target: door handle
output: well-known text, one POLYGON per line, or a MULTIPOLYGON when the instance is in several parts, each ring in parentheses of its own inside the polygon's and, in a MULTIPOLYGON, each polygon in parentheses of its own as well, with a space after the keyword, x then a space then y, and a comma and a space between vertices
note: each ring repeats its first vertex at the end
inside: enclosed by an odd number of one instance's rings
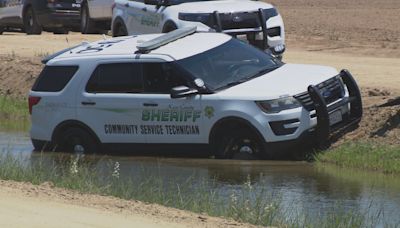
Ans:
POLYGON ((146 13, 147 9, 145 6, 143 9, 142 7, 142 11, 145 11, 146 13))
POLYGON ((81 104, 84 105, 96 105, 96 102, 90 101, 82 101, 81 104))
POLYGON ((143 106, 148 107, 156 107, 159 105, 155 103, 143 103, 143 106))

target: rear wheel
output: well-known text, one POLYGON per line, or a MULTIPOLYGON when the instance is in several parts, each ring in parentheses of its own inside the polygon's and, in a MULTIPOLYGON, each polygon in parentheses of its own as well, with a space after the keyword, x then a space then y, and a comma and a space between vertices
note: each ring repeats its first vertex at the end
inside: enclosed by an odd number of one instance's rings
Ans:
POLYGON ((239 128, 231 128, 223 131, 217 138, 219 139, 216 145, 216 158, 225 159, 237 159, 250 160, 259 159, 263 158, 264 148, 263 144, 253 132, 247 129, 239 128))
POLYGON ((95 33, 95 23, 90 17, 89 11, 87 3, 85 4, 83 4, 81 8, 81 33, 84 34, 91 34, 95 33))
POLYGON ((0 27, 0 35, 2 35, 4 31, 4 28, 2 27, 0 27))
POLYGON ((76 154, 93 153, 98 152, 99 147, 98 143, 94 137, 86 131, 80 128, 68 128, 63 134, 60 138, 59 143, 59 150, 67 152, 78 153, 76 154))
POLYGON ((29 35, 37 35, 41 34, 42 30, 42 28, 39 24, 36 14, 31 6, 25 12, 23 21, 24 23, 24 31, 29 35))

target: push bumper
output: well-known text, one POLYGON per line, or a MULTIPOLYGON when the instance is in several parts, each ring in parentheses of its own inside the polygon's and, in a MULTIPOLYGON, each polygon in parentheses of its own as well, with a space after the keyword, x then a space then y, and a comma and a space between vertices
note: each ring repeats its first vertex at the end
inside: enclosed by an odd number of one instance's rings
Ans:
POLYGON ((268 45, 268 36, 271 35, 275 36, 279 35, 280 36, 283 31, 280 31, 282 27, 275 27, 268 30, 266 23, 269 18, 265 15, 264 10, 260 8, 257 12, 259 27, 255 28, 250 28, 228 29, 223 29, 223 24, 220 15, 219 11, 214 11, 212 15, 214 24, 212 27, 214 28, 216 32, 220 32, 228 34, 234 36, 241 35, 245 34, 250 44, 260 49, 272 54, 277 57, 281 58, 281 57, 285 50, 285 45, 283 44, 277 45, 279 46, 272 47, 268 45), (255 37, 261 32, 261 40, 257 40, 255 37))
POLYGON ((347 89, 350 96, 344 98, 338 102, 328 106, 321 92, 317 86, 310 85, 308 88, 308 92, 314 104, 316 113, 317 121, 317 125, 315 129, 315 135, 319 144, 323 145, 327 142, 334 137, 342 134, 353 128, 358 125, 361 120, 363 112, 362 107, 361 93, 358 86, 350 72, 346 70, 342 70, 339 75, 347 89), (330 118, 330 114, 334 112, 344 105, 349 105, 349 112, 346 118, 341 122, 337 124, 331 124, 330 118))

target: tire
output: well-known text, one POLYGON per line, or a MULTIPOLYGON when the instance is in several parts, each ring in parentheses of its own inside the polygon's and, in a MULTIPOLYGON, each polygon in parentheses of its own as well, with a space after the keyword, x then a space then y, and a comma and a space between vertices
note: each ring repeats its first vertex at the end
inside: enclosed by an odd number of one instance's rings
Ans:
POLYGON ((162 31, 163 33, 167 33, 177 29, 177 28, 176 24, 170 21, 168 21, 164 26, 162 31))
POLYGON ((75 153, 80 154, 96 153, 99 149, 99 145, 96 139, 90 134, 86 131, 80 128, 70 128, 63 132, 63 133, 58 143, 59 147, 58 148, 59 151, 75 153))
POLYGON ((232 159, 251 160, 264 158, 265 149, 263 144, 253 132, 244 128, 235 128, 233 129, 227 129, 221 132, 221 134, 217 135, 218 141, 214 148, 216 148, 216 158, 221 159, 232 159))
POLYGON ((128 34, 126 27, 123 23, 119 22, 118 21, 113 32, 113 37, 125 36, 129 35, 128 34))
POLYGON ((86 3, 82 5, 81 10, 81 26, 80 26, 82 35, 83 34, 92 34, 96 32, 95 27, 95 23, 90 17, 89 11, 87 3, 86 3))
POLYGON ((23 19, 24 27, 24 31, 29 35, 40 35, 42 32, 42 28, 39 23, 37 19, 36 13, 34 11, 32 7, 28 7, 25 12, 23 19))
POLYGON ((2 35, 4 31, 4 28, 2 27, 0 27, 0 35, 2 35))

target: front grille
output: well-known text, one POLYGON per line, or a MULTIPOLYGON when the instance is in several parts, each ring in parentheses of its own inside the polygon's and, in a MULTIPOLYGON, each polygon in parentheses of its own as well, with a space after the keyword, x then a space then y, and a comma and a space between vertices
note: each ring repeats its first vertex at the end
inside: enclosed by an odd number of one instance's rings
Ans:
POLYGON ((281 28, 279 27, 275 27, 267 29, 267 35, 271 37, 280 36, 281 34, 281 28))
POLYGON ((219 16, 221 21, 221 25, 223 30, 235 29, 252 28, 257 28, 261 26, 259 20, 259 18, 258 13, 254 12, 243 12, 239 13, 220 13, 219 16))
MULTIPOLYGON (((325 100, 326 103, 329 104, 336 101, 344 96, 344 89, 343 85, 341 81, 338 77, 334 77, 332 78, 327 80, 317 85, 317 87, 320 91, 321 94, 325 100)), ((306 110, 310 111, 315 110, 315 107, 313 102, 308 92, 304 92, 294 96, 302 105, 306 110)))

